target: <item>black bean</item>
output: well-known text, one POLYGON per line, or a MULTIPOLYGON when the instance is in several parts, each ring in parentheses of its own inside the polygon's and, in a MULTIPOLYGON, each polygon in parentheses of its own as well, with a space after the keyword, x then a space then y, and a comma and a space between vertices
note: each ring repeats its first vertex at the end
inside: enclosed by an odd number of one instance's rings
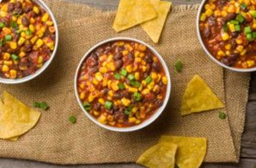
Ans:
POLYGON ((153 62, 152 67, 156 72, 159 72, 161 70, 159 65, 157 64, 159 63, 153 62))
POLYGON ((28 27, 30 23, 29 22, 28 18, 25 16, 23 16, 22 19, 22 24, 27 27, 28 27))
POLYGON ((239 54, 233 53, 235 54, 231 54, 230 57, 231 60, 235 61, 239 58, 239 54))
POLYGON ((206 27, 203 32, 204 37, 209 38, 211 34, 211 32, 209 28, 210 27, 206 27))
POLYGON ((209 17, 208 21, 208 25, 211 26, 215 26, 217 22, 215 17, 211 16, 212 17, 209 17))
POLYGON ((99 71, 97 70, 99 70, 97 66, 92 66, 94 67, 89 68, 89 73, 93 74, 97 72, 99 71))
POLYGON ((100 111, 101 107, 101 104, 99 103, 95 103, 93 107, 96 111, 100 111))
POLYGON ((223 20, 228 21, 232 20, 236 18, 236 14, 234 13, 229 13, 225 18, 225 19, 223 20))
POLYGON ((238 37, 239 33, 240 32, 233 32, 232 31, 231 36, 235 38, 238 37))
POLYGON ((227 58, 223 57, 221 60, 222 63, 228 66, 232 65, 231 64, 231 61, 227 58))
POLYGON ((27 13, 31 11, 32 10, 32 6, 27 6, 22 10, 26 13, 27 13))
POLYGON ((15 4, 15 8, 22 8, 22 3, 19 1, 15 4))
POLYGON ((151 54, 147 54, 145 58, 146 62, 151 64, 153 62, 153 58, 151 54))
POLYGON ((101 93, 102 95, 106 95, 108 93, 108 89, 106 88, 102 90, 101 89, 101 93))
POLYGON ((15 7, 14 3, 10 3, 8 6, 8 12, 12 12, 13 11, 15 7))
POLYGON ((132 53, 128 53, 128 59, 129 61, 133 61, 134 59, 134 55, 132 53))
POLYGON ((122 53, 116 53, 114 56, 114 60, 117 60, 122 59, 123 55, 122 57, 122 53))
POLYGON ((116 68, 118 69, 122 68, 123 64, 123 60, 116 60, 115 63, 116 68))

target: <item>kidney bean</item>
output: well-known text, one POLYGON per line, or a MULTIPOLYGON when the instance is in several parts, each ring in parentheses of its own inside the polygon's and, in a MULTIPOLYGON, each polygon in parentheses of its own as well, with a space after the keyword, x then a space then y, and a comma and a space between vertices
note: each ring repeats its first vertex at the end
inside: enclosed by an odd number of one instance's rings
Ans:
POLYGON ((211 26, 215 26, 217 22, 215 18, 216 17, 210 16, 212 17, 209 17, 208 21, 208 25, 211 26))
POLYGON ((235 19, 236 18, 236 14, 234 13, 228 13, 228 14, 224 19, 225 21, 229 21, 235 19))
POLYGON ((145 58, 146 62, 151 64, 153 61, 152 55, 151 54, 147 54, 145 58))
POLYGON ((211 32, 209 28, 210 27, 206 27, 203 32, 204 37, 209 38, 211 34, 211 32))
POLYGON ((116 68, 118 69, 122 68, 123 64, 123 60, 116 60, 115 63, 116 68))
POLYGON ((117 60, 122 59, 123 55, 122 57, 122 53, 116 53, 114 56, 114 60, 117 60))
POLYGON ((161 69, 159 65, 157 64, 159 63, 153 62, 152 67, 156 72, 159 72, 161 69))
POLYGON ((24 47, 24 51, 27 52, 33 51, 32 50, 33 45, 31 43, 27 43, 24 47))
POLYGON ((232 49, 235 49, 237 46, 236 39, 232 38, 230 42, 230 43, 232 47, 232 49))
POLYGON ((8 6, 8 12, 14 12, 12 11, 16 8, 15 7, 14 3, 10 3, 8 6))
POLYGON ((27 6, 22 10, 26 13, 27 13, 31 11, 32 10, 32 6, 27 6))
POLYGON ((90 56, 86 61, 87 66, 91 67, 99 65, 98 64, 98 62, 94 57, 90 56))
POLYGON ((103 95, 107 95, 107 94, 109 90, 106 88, 102 90, 101 91, 102 96, 103 95))
POLYGON ((238 37, 239 33, 240 32, 233 32, 232 31, 231 36, 235 38, 238 37))
POLYGON ((94 53, 93 54, 92 52, 91 57, 93 57, 93 59, 95 59, 97 61, 99 59, 97 55, 94 53))
POLYGON ((97 72, 99 71, 97 70, 99 70, 97 66, 92 66, 94 67, 89 68, 89 73, 93 74, 97 72))
POLYGON ((22 19, 22 24, 27 27, 28 27, 30 23, 27 17, 25 16, 23 16, 22 19))
POLYGON ((19 1, 15 4, 15 8, 22 8, 22 3, 19 1))
POLYGON ((131 53, 129 53, 127 57, 128 57, 128 61, 133 61, 134 59, 134 55, 131 53))

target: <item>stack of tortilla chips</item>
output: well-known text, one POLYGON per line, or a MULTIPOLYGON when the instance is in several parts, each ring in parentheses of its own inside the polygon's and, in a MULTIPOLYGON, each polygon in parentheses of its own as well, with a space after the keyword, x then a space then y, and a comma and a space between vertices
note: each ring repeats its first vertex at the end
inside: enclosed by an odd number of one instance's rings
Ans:
POLYGON ((120 1, 116 17, 115 18, 113 26, 114 30, 118 32, 128 29, 135 26, 140 25, 146 33, 147 33, 154 43, 158 43, 162 31, 168 14, 171 8, 172 3, 170 2, 163 1, 157 0, 120 0, 120 1))
POLYGON ((34 127, 37 123, 40 117, 41 113, 35 110, 30 108, 14 97, 10 94, 8 92, 4 91, 3 96, 3 100, 4 101, 0 100, 0 139, 10 140, 14 141, 18 140, 19 137, 27 132, 34 127))
POLYGON ((204 159, 206 154, 207 144, 206 138, 181 137, 175 136, 162 136, 160 139, 158 144, 152 147, 142 154, 137 161, 137 163, 145 166, 149 168, 174 168, 176 163, 177 164, 179 168, 199 168, 202 163, 204 159))

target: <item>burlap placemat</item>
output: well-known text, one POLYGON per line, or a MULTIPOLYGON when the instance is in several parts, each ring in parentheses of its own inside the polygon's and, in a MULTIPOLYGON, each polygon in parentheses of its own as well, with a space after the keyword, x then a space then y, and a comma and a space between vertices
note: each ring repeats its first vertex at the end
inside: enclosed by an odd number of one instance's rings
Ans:
MULTIPOLYGON (((1 90, 7 90, 28 104, 32 104, 33 101, 38 101, 43 100, 49 102, 51 107, 49 111, 43 113, 42 117, 38 125, 34 129, 24 136, 17 142, 12 142, 0 141, 0 156, 29 159, 62 164, 91 163, 122 162, 128 162, 135 161, 140 154, 147 148, 156 142, 160 135, 165 134, 193 136, 203 136, 208 138, 209 142, 209 147, 206 159, 207 162, 222 162, 226 161, 231 162, 237 161, 231 135, 229 128, 228 120, 220 120, 218 117, 218 110, 214 111, 185 117, 181 118, 179 111, 182 96, 186 85, 193 75, 197 73, 201 75, 213 89, 220 98, 224 101, 225 97, 224 92, 222 69, 210 61, 205 55, 201 49, 196 38, 194 22, 195 8, 176 7, 170 18, 168 18, 167 25, 163 33, 162 39, 163 43, 154 47, 162 54, 171 70, 173 86, 171 100, 166 111, 158 120, 146 129, 136 132, 124 134, 107 131, 100 128, 87 119, 76 103, 73 88, 73 78, 76 66, 84 53, 97 42, 110 37, 119 36, 125 36, 134 37, 145 41, 151 43, 145 33, 139 28, 132 29, 121 34, 116 34, 111 28, 114 15, 109 13, 104 16, 76 21, 70 21, 60 27, 60 47, 55 59, 49 69, 39 77, 31 82, 16 86, 0 86, 1 90), (173 69, 173 64, 178 58, 182 59, 186 66, 182 74, 176 74, 173 69), (74 125, 69 123, 68 118, 70 114, 75 114, 78 119, 78 123, 74 125)), ((245 103, 239 101, 238 105, 245 107, 245 103)), ((246 92, 244 88, 241 89, 246 92)))
MULTIPOLYGON (((240 154, 241 142, 241 138, 244 128, 245 119, 246 105, 248 97, 248 91, 250 78, 250 74, 240 73, 235 73, 224 69, 225 96, 228 101, 226 103, 228 111, 227 111, 233 139, 236 150, 237 158, 238 161, 240 154), (237 94, 237 97, 232 95, 237 94)), ((66 11, 71 14, 67 16, 62 15, 56 16, 61 20, 72 20, 80 18, 88 17, 93 15, 94 16, 106 15, 106 13, 101 10, 94 8, 89 7, 86 5, 78 3, 70 3, 59 0, 55 0, 54 3, 51 1, 50 5, 53 4, 57 4, 62 6, 69 10, 66 11), (80 11, 79 15, 75 15, 72 11, 80 11)), ((197 11, 199 5, 194 5, 192 8, 197 11)), ((180 8, 186 8, 185 6, 180 8)), ((54 10, 54 6, 53 7, 54 10)))

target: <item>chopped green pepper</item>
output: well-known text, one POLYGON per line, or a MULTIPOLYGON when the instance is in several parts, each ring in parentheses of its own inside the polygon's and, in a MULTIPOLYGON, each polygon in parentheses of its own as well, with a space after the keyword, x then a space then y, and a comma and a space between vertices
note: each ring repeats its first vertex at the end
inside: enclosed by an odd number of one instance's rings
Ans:
POLYGON ((6 35, 5 38, 6 41, 11 41, 12 40, 12 36, 10 35, 6 35))
POLYGON ((114 77, 116 77, 114 78, 118 80, 121 79, 121 75, 119 73, 115 73, 114 77))
POLYGON ((253 39, 253 35, 250 33, 246 35, 246 37, 248 41, 252 41, 253 39))
POLYGON ((183 67, 183 62, 182 64, 181 60, 178 60, 175 64, 175 69, 177 72, 181 72, 183 67))
POLYGON ((35 108, 39 108, 40 107, 40 103, 38 102, 34 102, 33 105, 35 108))
POLYGON ((132 108, 133 107, 129 106, 125 109, 124 114, 126 115, 130 115, 132 111, 132 108))
POLYGON ((145 81, 146 81, 147 84, 151 83, 152 79, 150 76, 148 76, 145 81))
POLYGON ((241 4, 240 8, 241 6, 241 9, 245 10, 247 7, 247 5, 243 3, 244 4, 241 4))
POLYGON ((15 22, 11 22, 10 25, 12 28, 17 28, 18 26, 19 25, 15 22))
POLYGON ((239 21, 233 20, 230 21, 231 24, 235 24, 235 25, 239 24, 239 21))
POLYGON ((120 73, 122 76, 126 76, 127 75, 127 71, 124 69, 123 68, 120 72, 120 73))
POLYGON ((256 39, 256 32, 254 32, 252 34, 254 39, 255 37, 256 39))
POLYGON ((139 88, 140 87, 140 83, 137 81, 130 81, 130 84, 134 87, 139 88))
POLYGON ((140 101, 142 98, 141 94, 137 92, 134 93, 134 98, 136 101, 140 101))
POLYGON ((128 77, 129 80, 132 81, 135 79, 135 76, 131 74, 129 74, 128 77))
POLYGON ((15 54, 11 54, 11 58, 14 60, 18 60, 20 58, 15 54))
POLYGON ((1 22, 0 23, 0 28, 1 28, 5 27, 5 23, 1 22))
POLYGON ((220 111, 219 114, 219 118, 221 119, 225 119, 226 118, 226 114, 225 113, 220 111))
POLYGON ((84 109, 88 111, 89 109, 90 111, 91 107, 90 103, 86 102, 84 102, 83 105, 84 109))
POLYGON ((108 101, 106 101, 104 106, 105 106, 106 109, 110 110, 111 109, 113 105, 112 102, 108 101))
POLYGON ((241 30, 241 29, 240 25, 235 25, 235 31, 240 32, 241 30))
POLYGON ((118 85, 119 89, 123 90, 125 87, 123 83, 119 83, 118 85))
POLYGON ((4 40, 2 39, 0 39, 0 46, 1 48, 4 44, 4 40))
POLYGON ((247 34, 252 32, 252 31, 250 26, 246 27, 245 26, 244 33, 247 34))
POLYGON ((76 117, 74 116, 70 116, 69 119, 70 122, 74 124, 76 123, 76 117))
POLYGON ((46 102, 42 102, 41 104, 40 102, 40 108, 44 110, 47 110, 49 107, 47 103, 46 102))
POLYGON ((227 24, 224 24, 223 29, 224 32, 228 32, 228 28, 229 29, 227 24))
POLYGON ((240 14, 238 16, 237 14, 236 21, 237 19, 240 23, 244 22, 245 18, 240 14))
POLYGON ((25 33, 26 33, 27 36, 30 36, 32 34, 31 30, 27 29, 25 33))

